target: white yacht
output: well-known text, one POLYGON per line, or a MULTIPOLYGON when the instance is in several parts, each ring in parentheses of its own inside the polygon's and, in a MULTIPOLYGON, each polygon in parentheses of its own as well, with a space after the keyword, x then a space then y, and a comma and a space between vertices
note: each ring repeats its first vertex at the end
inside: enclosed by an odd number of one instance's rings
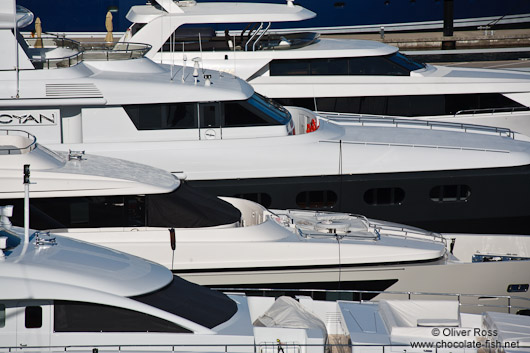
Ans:
MULTIPOLYGON (((51 229, 56 234, 89 242, 126 252, 160 263, 185 279, 200 284, 228 288, 331 289, 335 290, 398 291, 477 294, 482 296, 468 298, 472 302, 505 303, 506 298, 491 299, 488 295, 530 297, 528 271, 530 256, 530 236, 455 234, 441 235, 419 229, 348 214, 290 210, 284 211, 268 210, 253 201, 230 198, 217 199, 197 192, 167 172, 125 161, 73 152, 53 152, 38 144, 33 136, 20 131, 8 130, 0 134, 0 205, 15 205, 15 213, 11 221, 16 225, 23 225, 23 187, 21 180, 24 165, 30 165, 31 181, 30 225, 37 229, 51 229)), ((373 299, 378 293, 364 293, 363 299, 373 299)))
POLYGON ((50 41, 42 39, 43 48, 34 48, 39 39, 15 41, 11 21, 1 22, 0 34, 7 52, 0 59, 0 125, 7 129, 24 129, 39 137, 39 141, 53 149, 82 151, 144 163, 180 175, 193 185, 216 195, 241 197, 257 201, 266 207, 351 212, 441 232, 495 233, 528 234, 530 213, 525 200, 530 198, 530 147, 529 138, 508 129, 457 124, 368 117, 341 120, 334 116, 315 113, 304 108, 282 107, 255 93, 248 83, 229 74, 201 69, 198 59, 193 65, 179 66, 159 65, 141 55, 150 47, 126 43, 110 49, 106 45, 90 50, 60 37, 50 41))
MULTIPOLYGON (((301 353, 323 353, 326 341, 325 328, 315 327, 308 319, 296 326, 255 327, 251 318, 251 309, 259 314, 259 306, 253 305, 242 295, 228 295, 190 283, 172 275, 170 271, 159 265, 127 254, 47 233, 30 231, 26 239, 22 229, 10 225, 6 219, 13 207, 1 207, 2 223, 0 227, 0 279, 3 287, 0 293, 0 351, 5 352, 56 352, 61 351, 94 352, 118 349, 123 352, 175 351, 216 352, 250 352, 271 350, 279 345, 274 339, 296 345, 301 353)), ((294 308, 296 312, 311 316, 294 308)), ((260 297, 252 302, 260 303, 260 297)))
MULTIPOLYGON (((240 294, 226 294, 201 287, 171 275, 170 271, 161 266, 130 255, 51 234, 22 229, 11 225, 8 219, 12 210, 10 206, 0 208, 0 279, 3 287, 0 293, 0 352, 49 352, 70 351, 95 353, 101 351, 140 352, 280 352, 323 353, 329 351, 328 342, 344 343, 339 348, 363 349, 362 346, 349 346, 349 337, 357 345, 359 333, 355 331, 354 310, 359 303, 314 301, 307 297, 289 298, 246 297, 240 294)), ((523 338, 524 331, 506 330, 506 324, 524 325, 527 319, 519 316, 488 312, 481 315, 471 315, 476 319, 465 321, 467 328, 499 330, 501 343, 523 338), (483 324, 478 320, 481 316, 486 319, 483 324)), ((443 302, 429 302, 426 309, 433 314, 421 313, 432 323, 447 327, 447 321, 440 320, 453 313, 440 313, 440 308, 449 306, 443 302)), ((382 343, 374 339, 375 335, 366 335, 365 339, 372 338, 372 349, 387 349, 394 344, 396 328, 389 326, 392 331, 392 341, 382 343)), ((458 308, 459 302, 452 302, 451 309, 458 308)), ((371 324, 369 320, 363 321, 362 326, 371 324)))
POLYGON ((156 62, 182 64, 184 58, 200 57, 201 67, 233 73, 249 82, 258 93, 274 99, 284 105, 305 107, 311 110, 355 114, 383 115, 504 127, 530 136, 530 73, 515 71, 435 66, 416 62, 398 52, 398 48, 374 41, 320 38, 316 33, 286 31, 269 33, 270 24, 282 21, 298 21, 310 17, 311 13, 299 6, 259 3, 229 3, 182 1, 178 2, 154 0, 150 4, 133 6, 126 17, 133 23, 121 40, 152 44, 147 56, 156 62), (232 27, 237 23, 258 23, 241 31, 222 31, 232 27))

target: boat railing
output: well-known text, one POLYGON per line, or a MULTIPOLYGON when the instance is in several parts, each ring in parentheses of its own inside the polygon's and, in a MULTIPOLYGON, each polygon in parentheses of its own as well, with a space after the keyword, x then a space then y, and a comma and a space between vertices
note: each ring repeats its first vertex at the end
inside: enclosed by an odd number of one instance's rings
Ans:
MULTIPOLYGON (((228 293, 245 293, 248 295, 255 295, 258 293, 263 296, 272 296, 276 297, 284 295, 293 296, 305 296, 313 298, 324 295, 338 300, 347 295, 354 298, 355 301, 364 302, 376 302, 380 300, 376 297, 379 295, 385 296, 385 299, 392 297, 403 300, 430 299, 442 300, 439 298, 446 298, 450 300, 456 300, 460 307, 469 307, 481 309, 486 308, 498 310, 504 310, 508 313, 516 313, 520 310, 530 310, 530 298, 511 295, 490 295, 466 293, 419 292, 415 291, 394 291, 372 290, 338 289, 334 290, 330 289, 308 289, 276 288, 216 287, 212 289, 228 293), (503 301, 507 304, 502 304, 486 303, 493 300, 503 301), (475 302, 470 302, 469 299, 475 299, 475 302), (515 301, 519 305, 514 305, 515 301), (482 299, 483 303, 479 303, 482 299)), ((350 298, 344 300, 353 300, 350 298)))
POLYGON ((380 236, 381 232, 388 236, 394 236, 406 238, 425 239, 446 244, 446 240, 441 234, 427 231, 420 229, 409 228, 397 225, 384 225, 372 222, 362 215, 355 215, 356 217, 363 218, 367 223, 369 228, 373 229, 380 236))
POLYGON ((79 63, 84 60, 102 61, 121 60, 135 59, 143 57, 151 49, 151 45, 147 44, 128 42, 81 42, 57 36, 47 36, 39 38, 32 37, 25 39, 29 47, 34 53, 29 57, 36 69, 47 69, 71 67, 79 63), (55 53, 50 56, 52 50, 57 48, 66 49, 72 51, 67 55, 55 53))
POLYGON ((28 143, 22 146, 18 146, 13 144, 5 145, 0 146, 0 155, 5 155, 20 154, 30 152, 36 148, 36 137, 30 133, 20 130, 12 130, 0 129, 0 136, 19 137, 18 141, 21 141, 20 137, 28 139, 28 143))
MULTIPOLYGON (((238 352, 277 353, 281 352, 288 353, 297 353, 311 351, 321 348, 322 352, 332 352, 351 351, 352 348, 357 350, 364 350, 372 352, 396 352, 395 348, 402 347, 410 347, 410 344, 350 343, 304 343, 294 342, 257 342, 253 344, 239 344, 235 343, 215 344, 201 344, 197 343, 164 345, 164 344, 128 344, 117 345, 107 344, 79 345, 61 345, 39 346, 28 345, 20 346, 0 346, 0 349, 10 352, 33 352, 37 351, 58 352, 96 353, 111 352, 131 353, 162 352, 223 352, 227 353, 238 352)), ((435 344, 428 352, 438 353, 438 348, 435 344)), ((528 347, 520 343, 519 348, 526 348, 528 347)), ((402 348, 398 351, 407 351, 402 348)), ((440 349, 440 351, 448 351, 445 349, 440 349)))
POLYGON ((324 112, 318 111, 317 114, 322 117, 332 121, 338 122, 342 124, 352 124, 363 126, 388 126, 408 128, 421 128, 435 130, 457 130, 462 132, 495 135, 515 139, 515 133, 507 128, 495 127, 461 123, 423 120, 398 118, 389 116, 382 116, 344 113, 324 112))
POLYGON ((70 67, 77 64, 83 60, 83 54, 80 48, 80 43, 71 39, 55 36, 47 36, 39 38, 35 37, 25 38, 28 45, 33 50, 39 50, 39 52, 32 55, 30 55, 30 60, 36 69, 49 69, 70 67), (67 55, 63 55, 46 57, 47 53, 56 48, 67 49, 74 53, 67 55))
MULTIPOLYGON (((347 214, 347 217, 359 218, 365 224, 367 232, 371 230, 371 236, 350 235, 347 233, 337 233, 333 232, 329 233, 324 233, 313 230, 300 227, 297 223, 296 217, 284 213, 282 214, 271 213, 274 217, 277 217, 280 222, 285 225, 294 227, 299 236, 306 238, 325 237, 334 236, 342 238, 349 237, 358 239, 361 238, 380 240, 382 233, 386 236, 401 237, 407 239, 411 238, 439 242, 447 246, 447 239, 438 233, 396 225, 385 225, 373 222, 363 215, 351 214, 347 214)), ((340 220, 346 220, 349 218, 343 218, 340 220)))
POLYGON ((148 44, 129 42, 81 42, 81 48, 84 54, 84 60, 100 60, 102 61, 119 60, 135 59, 143 57, 153 47, 148 44))
POLYGON ((513 114, 519 112, 526 112, 530 111, 530 107, 506 107, 502 108, 492 108, 474 109, 460 110, 455 113, 454 116, 455 117, 459 115, 473 115, 471 116, 478 115, 490 114, 492 115, 498 113, 504 113, 513 114))

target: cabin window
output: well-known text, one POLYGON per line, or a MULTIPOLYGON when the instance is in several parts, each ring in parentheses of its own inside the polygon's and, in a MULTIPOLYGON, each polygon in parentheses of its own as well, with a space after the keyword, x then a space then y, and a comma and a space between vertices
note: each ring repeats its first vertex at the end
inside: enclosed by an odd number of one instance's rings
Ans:
POLYGON ((348 59, 344 58, 330 58, 328 59, 315 59, 311 61, 311 75, 348 75, 348 59))
POLYGON ((529 284, 510 284, 509 286, 508 284, 507 291, 509 293, 524 293, 528 292, 529 286, 529 284))
MULTIPOLYGON (((53 198, 33 198, 30 204, 30 226, 35 229, 79 228, 98 227, 138 227, 142 226, 159 227, 189 228, 215 226, 235 223, 241 219, 241 212, 232 205, 216 197, 188 186, 186 183, 181 183, 179 187, 171 192, 163 194, 111 196, 75 197, 53 198)), ((24 214, 23 199, 7 199, 1 201, 0 205, 14 205, 14 212, 11 221, 16 225, 23 226, 24 214)))
POLYGON ((5 304, 0 304, 0 328, 1 328, 5 327, 6 313, 6 309, 5 304))
POLYGON ((373 57, 361 57, 349 58, 349 75, 378 75, 401 76, 409 76, 411 71, 391 61, 386 57, 378 56, 373 57))
POLYGON ((390 55, 382 56, 359 57, 345 58, 311 59, 300 60, 284 59, 272 60, 269 65, 270 73, 271 76, 287 76, 310 75, 378 75, 401 76, 409 76, 411 71, 424 68, 424 64, 417 63, 400 53, 395 53, 390 55))
POLYGON ((270 63, 270 76, 287 76, 310 75, 310 60, 272 60, 270 63))
MULTIPOLYGON (((525 108, 524 106, 500 94, 482 94, 442 95, 417 95, 395 96, 375 96, 353 97, 326 97, 316 98, 316 110, 358 114, 376 114, 396 116, 407 116, 409 117, 424 116, 454 115, 458 112, 469 110, 479 110, 483 109, 487 112, 494 108, 500 110, 504 108, 507 110, 514 108, 525 108)), ((281 104, 304 107, 310 109, 315 109, 312 98, 279 98, 275 99, 281 104)))
POLYGON ((291 117, 289 112, 282 106, 271 100, 256 93, 248 99, 243 101, 204 103, 147 104, 135 105, 124 105, 124 109, 135 126, 139 130, 187 129, 198 128, 200 123, 201 128, 237 127, 252 126, 284 125, 288 123, 291 117))
POLYGON ((224 110, 224 115, 225 119, 224 124, 225 127, 234 127, 257 126, 271 125, 270 119, 265 119, 268 117, 262 113, 258 110, 248 104, 246 104, 239 102, 228 102, 223 104, 224 110))
POLYGON ((42 307, 40 306, 27 306, 25 309, 25 327, 28 328, 38 328, 42 327, 42 307))
POLYGON ((182 129, 198 128, 197 122, 196 103, 173 103, 171 104, 149 104, 127 105, 123 106, 130 119, 138 130, 182 129))
POLYGON ((249 200, 260 204, 266 208, 270 207, 271 203, 272 203, 272 199, 270 195, 266 193, 245 193, 243 194, 238 194, 234 195, 234 197, 249 200))
POLYGON ((204 103, 200 105, 200 128, 219 128, 221 125, 220 118, 219 103, 204 103))
POLYGON ((132 297, 132 299, 187 319, 198 324, 208 328, 212 328, 230 319, 237 311, 237 304, 223 293, 186 281, 178 277, 173 277, 172 282, 163 288, 148 294, 132 297))
POLYGON ((424 68, 427 66, 423 63, 419 63, 399 52, 397 52, 387 57, 390 61, 396 64, 409 70, 409 71, 413 71, 424 68))
POLYGON ((397 205, 401 205, 404 200, 405 196, 404 190, 398 187, 394 187, 390 188, 375 188, 367 190, 364 194, 364 201, 368 204, 374 206, 382 206, 397 205))
POLYGON ((296 203, 298 207, 306 209, 321 209, 332 208, 336 205, 337 201, 337 194, 330 190, 318 190, 316 191, 307 191, 299 193, 296 197, 296 203))
POLYGON ((159 332, 182 333, 191 333, 192 331, 166 320, 162 319, 143 313, 117 307, 90 303, 69 301, 54 301, 54 328, 55 332, 159 332))
POLYGON ((430 199, 435 202, 460 202, 467 201, 471 194, 471 190, 469 186, 465 185, 442 185, 433 187, 430 192, 430 199))

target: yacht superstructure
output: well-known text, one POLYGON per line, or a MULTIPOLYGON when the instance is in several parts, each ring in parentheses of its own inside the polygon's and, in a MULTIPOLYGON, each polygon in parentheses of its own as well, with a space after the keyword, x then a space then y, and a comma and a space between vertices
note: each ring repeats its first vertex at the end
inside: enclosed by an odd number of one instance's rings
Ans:
MULTIPOLYGON (((153 4, 133 6, 127 16, 134 23, 123 37, 123 41, 147 43, 153 45, 147 55, 156 62, 181 65, 184 57, 201 57, 201 67, 233 73, 249 82, 256 91, 285 105, 303 107, 317 111, 392 116, 504 127, 530 136, 530 73, 504 70, 436 66, 416 62, 400 53, 397 48, 379 42, 363 40, 319 38, 318 34, 306 32, 270 33, 270 23, 285 21, 284 17, 297 8, 275 4, 233 3, 228 5, 212 2, 204 2, 183 6, 153 0, 153 4), (223 32, 222 27, 229 28, 239 22, 259 24, 237 31, 223 32), (248 13, 260 13, 260 18, 251 18, 248 13), (278 15, 278 7, 283 9, 283 16, 278 15), (216 16, 222 7, 223 17, 216 16), (193 28, 199 24, 205 28, 193 28)), ((293 16, 292 21, 301 19, 293 16)))
POLYGON ((466 232, 527 234, 529 213, 524 201, 530 192, 527 180, 530 169, 530 145, 527 137, 506 129, 471 125, 366 117, 340 119, 335 115, 318 114, 303 108, 283 107, 254 92, 251 86, 230 74, 202 69, 198 58, 185 66, 159 65, 141 55, 151 47, 128 43, 110 48, 104 45, 93 50, 62 38, 45 43, 44 48, 38 48, 19 37, 18 47, 8 21, 0 31, 12 55, 1 56, 0 122, 5 129, 24 129, 39 137, 39 141, 57 150, 84 151, 138 162, 165 169, 186 179, 188 183, 216 195, 241 197, 257 201, 266 207, 351 212, 442 232, 466 232), (18 48, 19 70, 13 69, 17 62, 14 48, 18 48))
MULTIPOLYGON (((0 205, 15 205, 14 224, 23 225, 23 188, 19 180, 24 165, 30 165, 32 178, 30 212, 30 224, 37 229, 53 229, 54 233, 123 251, 160 263, 185 279, 201 284, 218 287, 327 289, 429 292, 529 296, 526 272, 530 258, 530 238, 525 236, 450 234, 445 236, 415 228, 343 213, 285 210, 268 210, 253 201, 231 198, 218 199, 197 192, 167 172, 125 161, 73 152, 53 152, 37 144, 34 136, 8 129, 0 134, 0 205), (493 279, 487 281, 481 280, 487 275, 493 279)), ((370 300, 376 293, 363 297, 370 300)))

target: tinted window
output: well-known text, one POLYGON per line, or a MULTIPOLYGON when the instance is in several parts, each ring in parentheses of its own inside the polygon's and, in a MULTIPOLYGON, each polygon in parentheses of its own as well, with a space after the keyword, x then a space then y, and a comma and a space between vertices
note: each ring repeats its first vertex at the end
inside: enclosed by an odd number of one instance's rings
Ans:
POLYGON ((224 115, 225 119, 224 126, 227 127, 259 126, 270 124, 260 116, 259 112, 256 112, 256 109, 253 109, 247 105, 245 105, 240 102, 232 102, 224 104, 224 115))
POLYGON ((338 58, 336 59, 316 59, 312 60, 310 65, 311 67, 311 75, 348 75, 348 59, 344 58, 338 58))
POLYGON ((416 62, 410 58, 401 53, 397 52, 392 55, 391 55, 387 58, 392 62, 411 71, 417 70, 420 69, 425 68, 425 64, 416 62))
POLYGON ((144 295, 132 297, 133 299, 185 318, 189 320, 209 328, 212 328, 230 319, 237 311, 237 307, 236 303, 224 294, 220 292, 188 282, 178 277, 174 277, 171 283, 167 286, 157 291, 144 295))
POLYGON ((241 198, 259 203, 260 204, 266 208, 270 207, 272 200, 270 195, 266 193, 247 193, 243 194, 238 194, 234 195, 234 197, 241 198))
POLYGON ((231 127, 254 126, 275 125, 282 125, 287 124, 290 119, 290 114, 284 107, 269 99, 258 94, 255 94, 246 101, 227 102, 223 103, 224 111, 224 127, 231 127))
POLYGON ((219 103, 204 103, 200 105, 200 128, 218 128, 221 126, 220 121, 219 103))
POLYGON ((269 65, 271 76, 321 75, 377 75, 406 76, 410 75, 411 68, 417 70, 417 64, 402 55, 397 55, 384 56, 320 59, 292 60, 272 60, 269 65))
POLYGON ((471 190, 469 186, 465 185, 443 185, 433 187, 430 192, 430 197, 432 201, 439 202, 457 202, 466 201, 471 195, 471 190))
MULTIPOLYGON (((32 228, 38 229, 61 228, 104 227, 129 226, 140 226, 145 225, 145 196, 94 196, 92 197, 39 198, 32 198, 30 205, 30 224, 32 228)), ((20 199, 16 200, 2 200, 1 204, 15 204, 14 213, 12 219, 13 224, 19 225, 23 225, 23 200, 20 199)))
POLYGON ((6 327, 5 326, 6 312, 6 308, 4 304, 0 304, 0 328, 6 327))
POLYGON ((362 97, 333 97, 331 98, 317 98, 317 109, 320 111, 336 112, 345 113, 361 113, 361 105, 362 97))
POLYGON ((298 207, 306 209, 313 209, 332 208, 336 205, 337 201, 337 194, 330 190, 318 190, 316 191, 308 191, 299 193, 296 198, 296 203, 298 207))
POLYGON ((42 307, 38 306, 29 306, 25 308, 25 327, 28 328, 38 328, 42 327, 42 307))
POLYGON ((197 124, 196 103, 174 103, 172 104, 153 104, 127 105, 123 106, 130 119, 138 130, 180 129, 196 128, 197 124))
POLYGON ((55 301, 54 306, 54 330, 57 332, 161 332, 184 333, 190 333, 190 331, 180 326, 168 321, 139 312, 121 308, 97 304, 89 303, 65 301, 55 301))
MULTIPOLYGON (((172 192, 164 194, 115 196, 74 197, 66 198, 32 198, 30 205, 30 226, 35 229, 100 227, 133 227, 144 226, 185 228, 215 226, 235 223, 241 219, 241 213, 232 205, 216 197, 188 186, 186 182, 182 184, 172 192)), ((23 226, 24 214, 23 199, 16 200, 1 200, 0 205, 10 204, 15 206, 11 220, 13 224, 23 226)))
POLYGON ((375 206, 386 205, 400 205, 403 201, 405 197, 405 193, 403 189, 399 188, 374 188, 366 191, 364 195, 364 200, 367 204, 375 206))
POLYGON ((280 76, 303 75, 309 75, 310 71, 310 65, 308 60, 273 60, 270 64, 270 76, 280 76))

